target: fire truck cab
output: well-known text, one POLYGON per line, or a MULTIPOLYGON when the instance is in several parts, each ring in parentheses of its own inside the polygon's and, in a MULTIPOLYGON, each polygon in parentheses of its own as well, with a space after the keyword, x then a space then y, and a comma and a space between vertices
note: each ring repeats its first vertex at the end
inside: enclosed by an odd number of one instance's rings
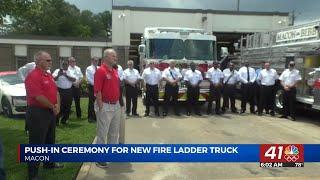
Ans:
MULTIPOLYGON (((202 73, 204 80, 200 85, 200 94, 199 101, 206 101, 209 94, 209 82, 205 79, 207 70, 212 66, 213 61, 217 61, 216 52, 216 37, 211 34, 213 33, 208 33, 201 29, 184 28, 166 27, 149 27, 144 30, 143 36, 141 39, 141 45, 139 46, 140 64, 140 68, 141 72, 147 67, 149 62, 153 60, 157 62, 156 67, 161 71, 170 66, 168 61, 173 60, 176 62, 176 67, 179 68, 183 76, 190 64, 192 61, 198 65, 198 70, 202 73)), ((186 101, 186 87, 184 81, 182 80, 179 85, 179 96, 178 101, 186 101)), ((164 101, 164 93, 165 81, 160 82, 159 95, 159 101, 164 101)))

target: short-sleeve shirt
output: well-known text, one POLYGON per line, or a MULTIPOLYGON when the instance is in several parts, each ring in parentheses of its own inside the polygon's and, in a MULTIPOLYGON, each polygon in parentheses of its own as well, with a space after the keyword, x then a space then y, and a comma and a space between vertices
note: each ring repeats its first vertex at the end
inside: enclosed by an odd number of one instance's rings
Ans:
POLYGON ((98 68, 100 67, 98 66, 91 65, 87 67, 86 72, 86 77, 89 84, 92 85, 94 84, 94 75, 96 71, 97 67, 98 68))
MULTIPOLYGON (((62 75, 61 77, 60 75, 56 81, 57 87, 61 88, 62 89, 68 89, 72 87, 72 81, 69 80, 66 76, 62 75)), ((58 76, 60 69, 56 69, 52 75, 54 78, 58 76)), ((74 78, 70 72, 69 70, 63 70, 64 74, 65 72, 69 77, 73 77, 74 78)))
POLYGON ((207 78, 214 84, 220 83, 224 76, 222 72, 219 68, 216 69, 213 67, 209 69, 206 75, 206 79, 207 78))
POLYGON ((191 69, 187 71, 186 72, 184 78, 185 81, 189 81, 191 83, 189 84, 196 85, 200 82, 198 81, 202 81, 203 79, 201 72, 199 70, 195 70, 194 73, 191 69))
POLYGON ((57 87, 54 80, 53 76, 47 72, 44 71, 37 67, 32 71, 30 72, 26 78, 25 83, 27 98, 27 102, 28 106, 34 106, 42 108, 48 108, 36 100, 36 97, 42 95, 48 99, 52 104, 56 104, 57 102, 57 87))
POLYGON ((118 65, 117 66, 118 75, 121 82, 122 80, 123 82, 124 76, 124 72, 122 66, 118 65))
POLYGON ((97 70, 95 74, 94 75, 94 91, 96 95, 99 92, 101 92, 103 102, 115 102, 119 100, 120 94, 120 82, 118 72, 116 69, 107 66, 106 64, 102 64, 97 70))
POLYGON ((245 67, 241 67, 238 72, 240 81, 245 84, 249 83, 248 80, 248 73, 249 75, 249 79, 250 83, 251 83, 255 82, 256 78, 256 74, 255 70, 251 67, 249 67, 243 66, 245 67))
POLYGON ((275 69, 268 69, 270 70, 262 69, 260 73, 258 78, 259 78, 260 81, 262 85, 269 86, 270 86, 274 85, 276 81, 279 77, 275 69))
POLYGON ((141 77, 137 69, 132 69, 128 68, 124 70, 123 74, 123 78, 131 83, 135 83, 138 79, 141 79, 141 77))
POLYGON ((181 80, 182 76, 179 69, 177 68, 173 68, 173 69, 169 67, 165 69, 162 73, 162 77, 165 78, 172 80, 175 80, 180 78, 181 80))
POLYGON ((239 75, 237 71, 236 70, 230 71, 230 69, 228 68, 223 70, 224 78, 223 83, 231 85, 236 85, 234 84, 238 83, 239 79, 239 75))
POLYGON ((69 66, 68 69, 70 72, 72 76, 76 78, 76 81, 72 83, 74 84, 78 83, 83 77, 82 71, 81 71, 80 67, 76 66, 72 67, 73 66, 69 66))
POLYGON ((153 85, 157 85, 161 79, 161 73, 159 69, 155 68, 153 70, 149 67, 145 69, 144 70, 142 74, 142 78, 145 82, 146 84, 153 85))
POLYGON ((294 69, 290 71, 291 70, 287 69, 280 75, 279 80, 281 80, 284 84, 284 85, 288 86, 292 86, 293 85, 298 81, 302 79, 301 76, 299 72, 299 70, 294 69))

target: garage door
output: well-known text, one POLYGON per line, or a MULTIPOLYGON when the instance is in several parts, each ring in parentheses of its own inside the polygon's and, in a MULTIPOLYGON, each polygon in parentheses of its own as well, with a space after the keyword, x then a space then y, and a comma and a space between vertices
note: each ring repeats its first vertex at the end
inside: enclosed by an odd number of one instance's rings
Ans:
POLYGON ((11 45, 0 45, 0 71, 4 71, 15 70, 15 68, 13 48, 11 45))

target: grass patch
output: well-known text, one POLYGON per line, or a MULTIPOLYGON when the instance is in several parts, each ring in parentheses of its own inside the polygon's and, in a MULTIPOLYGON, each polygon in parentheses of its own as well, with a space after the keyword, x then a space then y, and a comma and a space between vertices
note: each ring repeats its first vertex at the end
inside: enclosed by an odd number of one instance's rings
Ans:
MULTIPOLYGON (((12 119, 5 118, 3 115, 0 115, 0 135, 3 143, 4 149, 4 153, 5 169, 8 180, 22 180, 26 179, 27 175, 27 165, 24 163, 17 163, 17 148, 18 144, 28 144, 28 138, 24 132, 24 117, 19 117, 12 119)), ((76 119, 74 104, 72 108, 73 113, 71 113, 70 118, 67 125, 61 125, 56 128, 56 144, 90 144, 95 136, 95 123, 88 123, 87 118, 87 108, 88 98, 81 98, 82 119, 76 119)), ((76 174, 79 169, 81 163, 64 163, 65 167, 63 169, 47 170, 40 167, 39 170, 39 175, 44 179, 72 179, 76 177, 76 174)))

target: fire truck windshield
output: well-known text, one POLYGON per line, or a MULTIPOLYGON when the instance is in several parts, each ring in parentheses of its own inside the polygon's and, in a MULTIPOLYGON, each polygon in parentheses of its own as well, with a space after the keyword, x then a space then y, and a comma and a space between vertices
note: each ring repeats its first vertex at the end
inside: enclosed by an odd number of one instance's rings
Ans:
POLYGON ((150 39, 149 44, 150 49, 149 54, 150 58, 161 59, 183 59, 184 55, 184 44, 182 40, 180 39, 150 39))
POLYGON ((160 59, 182 59, 184 58, 188 60, 211 60, 214 58, 213 49, 213 41, 207 40, 194 40, 188 39, 184 41, 180 39, 150 39, 149 42, 149 58, 160 59))
POLYGON ((213 60, 213 42, 208 40, 186 40, 185 43, 185 57, 186 59, 195 60, 213 60))

